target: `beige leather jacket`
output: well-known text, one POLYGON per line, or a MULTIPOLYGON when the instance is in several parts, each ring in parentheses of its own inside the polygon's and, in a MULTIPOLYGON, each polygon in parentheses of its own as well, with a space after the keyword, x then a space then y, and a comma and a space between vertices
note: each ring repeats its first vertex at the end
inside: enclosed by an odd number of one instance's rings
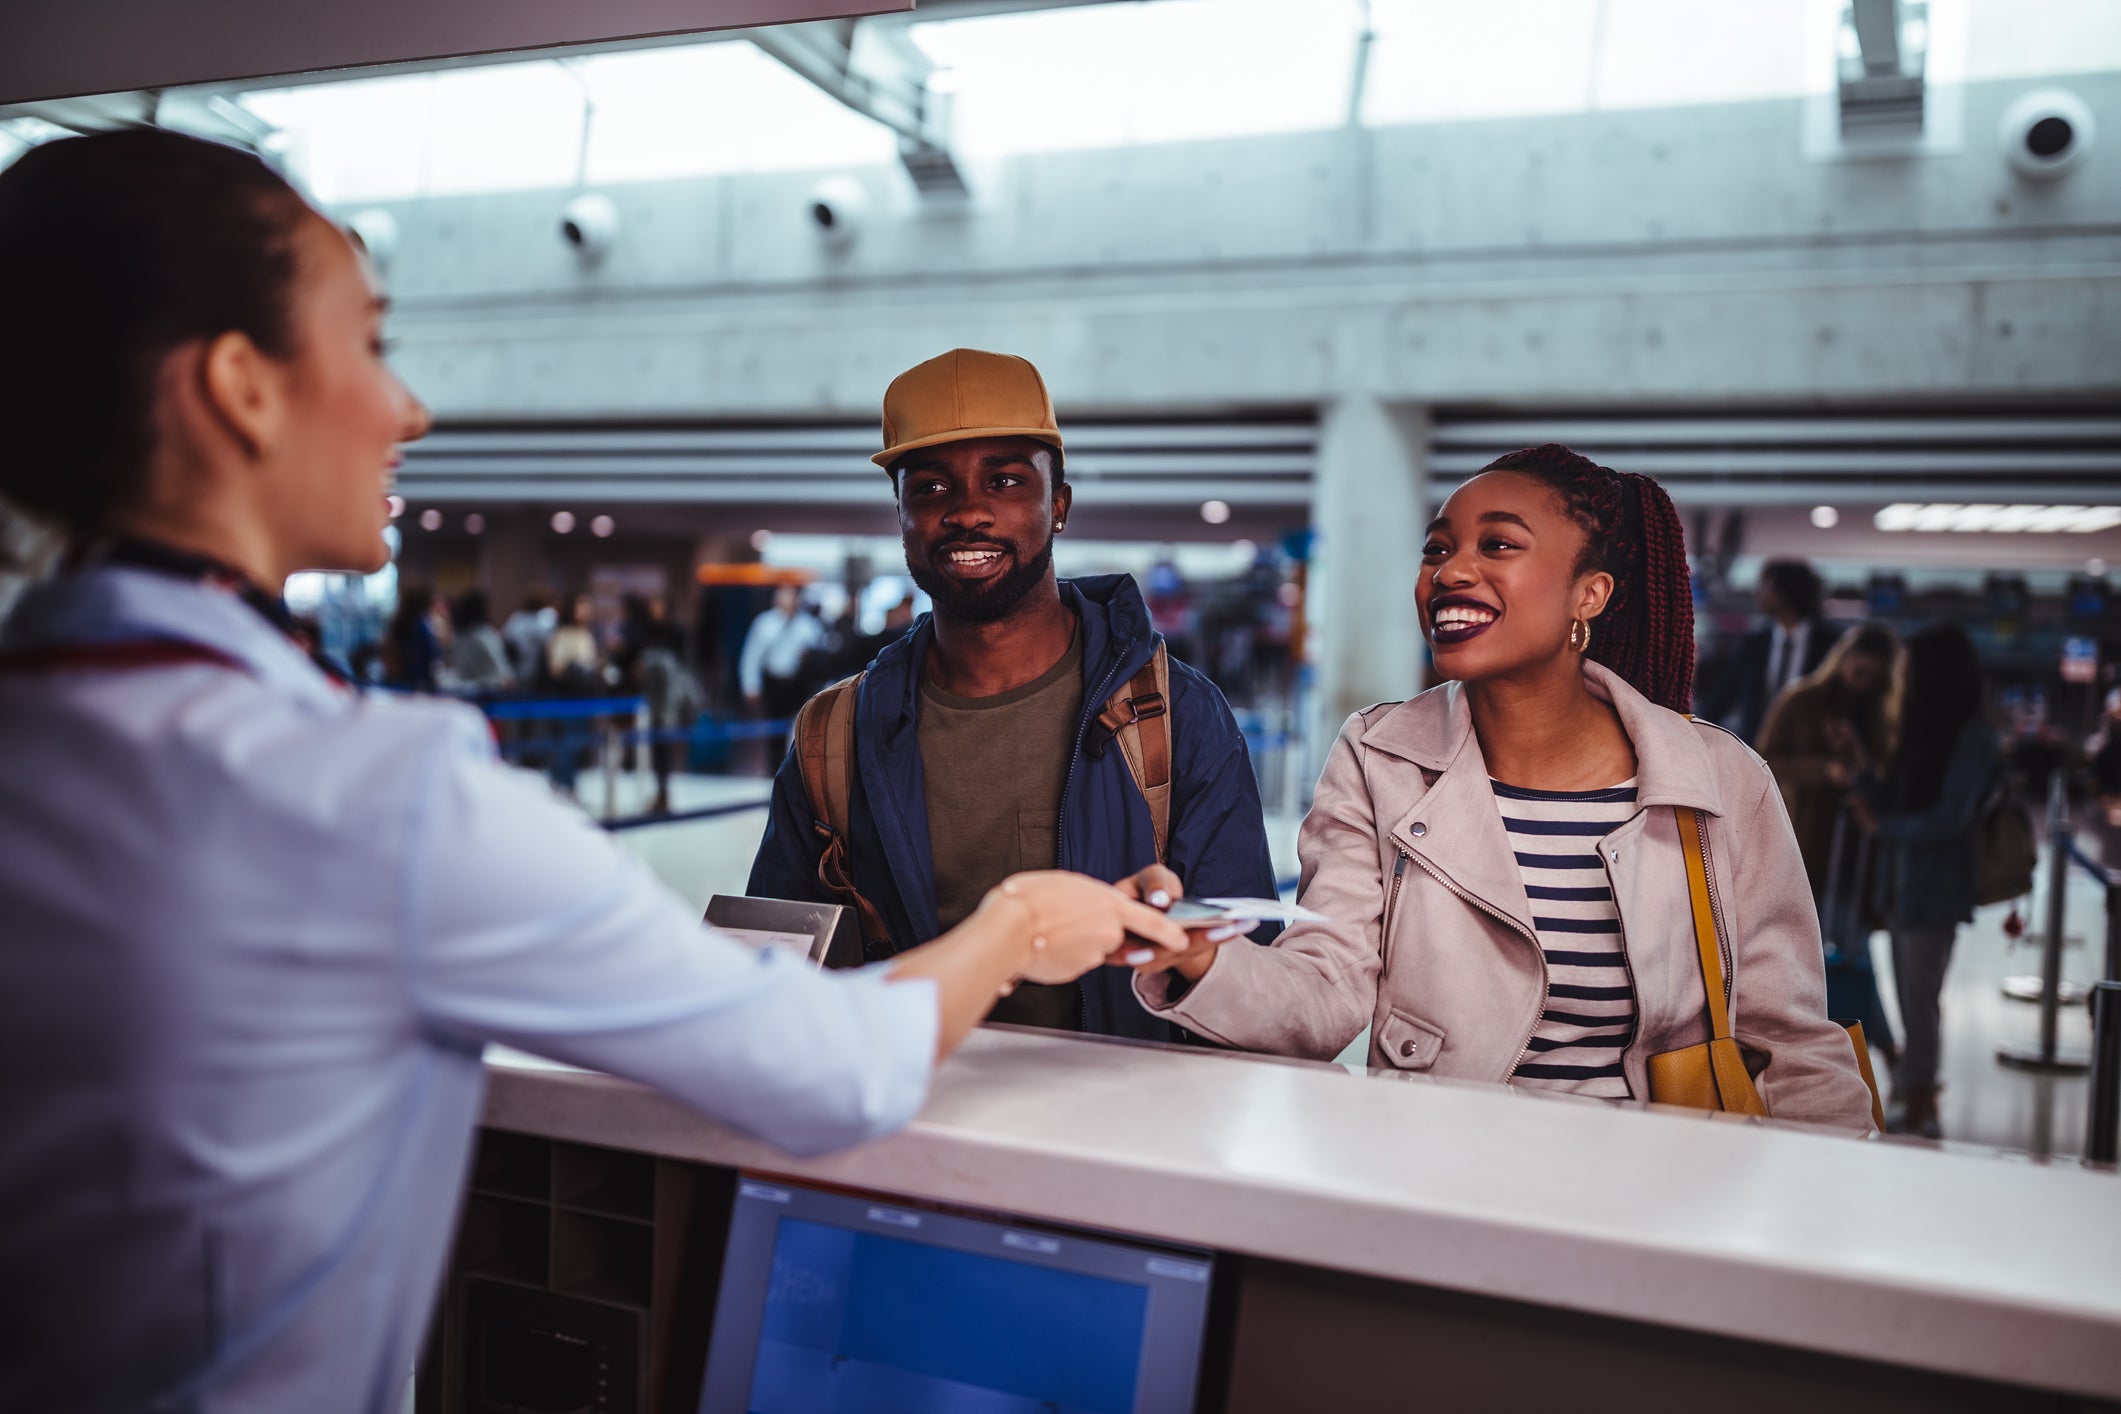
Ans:
MULTIPOLYGON (((1203 979, 1172 1004, 1171 973, 1137 978, 1137 993, 1149 1008, 1228 1046, 1331 1059, 1369 1023, 1372 1067, 1497 1082, 1513 1074, 1545 1003, 1546 972, 1530 909, 1460 686, 1451 683, 1403 703, 1382 705, 1350 717, 1334 747, 1300 838, 1302 904, 1333 921, 1291 926, 1272 947, 1228 944, 1203 979)), ((1647 1098, 1647 1057, 1707 1040, 1706 1004, 1674 805, 1703 812, 1709 867, 1724 926, 1733 1022, 1771 1116, 1869 1131, 1870 1100, 1845 1032, 1826 1017, 1821 937, 1813 900, 1780 794, 1764 763, 1730 733, 1653 705, 1601 665, 1585 663, 1587 686, 1614 705, 1638 755, 1639 812, 1602 841, 1640 1016, 1622 1063, 1633 1095, 1647 1098)))

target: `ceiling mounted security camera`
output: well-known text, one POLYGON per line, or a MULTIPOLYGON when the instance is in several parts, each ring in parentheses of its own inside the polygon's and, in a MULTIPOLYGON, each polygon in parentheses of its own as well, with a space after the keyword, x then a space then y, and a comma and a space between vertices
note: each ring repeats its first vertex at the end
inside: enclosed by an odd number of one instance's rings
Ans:
POLYGON ((826 244, 841 248, 852 244, 859 232, 868 208, 868 192, 860 183, 848 177, 833 177, 820 182, 812 191, 808 199, 808 215, 814 230, 826 244))
POLYGON ((2096 132, 2092 109, 2073 93, 2059 89, 2041 89, 2022 96, 2008 107, 2001 122, 2000 137, 2006 159, 2019 175, 2040 180, 2057 177, 2079 165, 2091 150, 2096 132))
POLYGON ((560 234, 568 246, 573 249, 585 264, 594 263, 603 258, 615 243, 619 229, 619 214, 614 204, 602 195, 584 194, 570 201, 563 211, 560 223, 560 234))

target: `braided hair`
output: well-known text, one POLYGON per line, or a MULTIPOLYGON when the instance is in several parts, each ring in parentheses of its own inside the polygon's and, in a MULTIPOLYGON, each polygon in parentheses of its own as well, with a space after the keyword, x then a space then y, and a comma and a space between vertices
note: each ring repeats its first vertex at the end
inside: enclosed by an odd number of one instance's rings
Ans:
POLYGON ((1680 712, 1690 711, 1695 663, 1693 600, 1681 521, 1667 493, 1653 478, 1604 468, 1562 445, 1551 443, 1506 454, 1490 463, 1484 471, 1510 471, 1531 477, 1555 492, 1567 517, 1585 533, 1576 573, 1602 571, 1613 576, 1614 589, 1606 607, 1594 624, 1587 656, 1609 668, 1655 704, 1680 712))

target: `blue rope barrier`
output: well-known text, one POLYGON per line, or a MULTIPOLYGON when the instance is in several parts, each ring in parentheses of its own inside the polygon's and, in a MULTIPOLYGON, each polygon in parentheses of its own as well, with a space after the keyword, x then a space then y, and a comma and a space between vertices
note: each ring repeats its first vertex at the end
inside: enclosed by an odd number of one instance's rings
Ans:
POLYGON ((2090 857, 2073 839, 2068 845, 2068 852, 2071 859, 2105 887, 2112 888, 2116 882, 2115 874, 2104 866, 2090 857))
POLYGON ((617 832, 651 826, 680 823, 729 816, 767 808, 771 801, 762 799, 660 814, 647 814, 598 822, 606 832, 617 832))
POLYGON ((581 699, 501 700, 484 703, 484 710, 489 719, 497 721, 553 720, 575 720, 613 716, 634 716, 645 704, 645 699, 637 696, 581 699))

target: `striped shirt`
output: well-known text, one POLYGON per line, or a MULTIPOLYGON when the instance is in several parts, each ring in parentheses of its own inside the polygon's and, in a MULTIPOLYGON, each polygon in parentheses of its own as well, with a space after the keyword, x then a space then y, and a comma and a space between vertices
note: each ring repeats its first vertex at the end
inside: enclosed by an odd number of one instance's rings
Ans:
POLYGON ((1637 1010, 1614 898, 1596 845, 1636 813, 1637 782, 1586 792, 1537 791, 1491 782, 1532 909, 1532 918, 1549 977, 1545 1006, 1513 1079, 1527 1085, 1607 1098, 1630 1097, 1620 1057, 1633 1032, 1637 1010))

